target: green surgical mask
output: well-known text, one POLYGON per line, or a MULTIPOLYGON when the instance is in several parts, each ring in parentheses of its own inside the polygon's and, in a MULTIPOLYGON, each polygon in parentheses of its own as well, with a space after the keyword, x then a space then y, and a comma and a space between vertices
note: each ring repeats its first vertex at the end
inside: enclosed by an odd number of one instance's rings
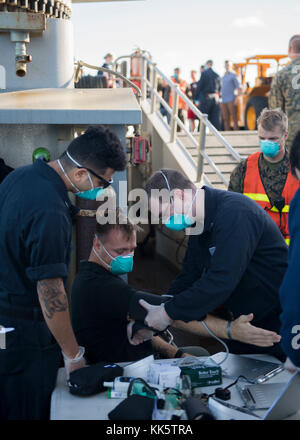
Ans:
POLYGON ((117 275, 125 274, 132 271, 133 269, 133 256, 134 255, 130 254, 123 256, 113 257, 106 249, 102 243, 100 242, 104 250, 107 254, 112 260, 109 266, 100 256, 97 252, 93 246, 93 248, 94 254, 98 257, 100 261, 110 268, 112 274, 117 275))
MULTIPOLYGON (((189 227, 196 222, 188 215, 186 215, 179 213, 175 213, 169 217, 166 222, 164 222, 165 226, 170 229, 172 230, 179 231, 183 230, 189 227)), ((161 171, 160 171, 163 176, 165 179, 169 192, 171 192, 170 186, 167 178, 165 174, 161 171)), ((197 194, 197 190, 193 198, 189 208, 188 210, 188 214, 189 214, 192 208, 195 199, 197 194)))

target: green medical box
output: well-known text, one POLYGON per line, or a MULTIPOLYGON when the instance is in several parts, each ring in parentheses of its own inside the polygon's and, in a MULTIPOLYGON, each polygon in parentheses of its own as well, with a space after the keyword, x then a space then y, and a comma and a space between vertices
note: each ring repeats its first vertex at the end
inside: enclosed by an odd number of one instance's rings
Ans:
POLYGON ((222 384, 222 371, 221 367, 217 366, 192 365, 191 365, 189 366, 180 366, 182 374, 186 375, 190 377, 192 387, 202 387, 222 384))

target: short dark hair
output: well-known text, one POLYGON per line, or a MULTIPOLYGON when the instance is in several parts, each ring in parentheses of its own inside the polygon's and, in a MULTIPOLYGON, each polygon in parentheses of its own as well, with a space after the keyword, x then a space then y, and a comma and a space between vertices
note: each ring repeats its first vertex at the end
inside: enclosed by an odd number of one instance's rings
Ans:
POLYGON ((147 182, 145 186, 145 190, 148 196, 151 197, 151 191, 154 189, 160 190, 164 189, 168 189, 166 181, 161 171, 163 172, 167 179, 170 187, 170 190, 179 189, 183 190, 188 189, 192 189, 193 185, 191 181, 180 172, 176 170, 172 169, 162 169, 153 174, 147 182))
POLYGON ((300 53, 300 34, 296 34, 292 36, 289 41, 289 50, 290 48, 294 51, 293 52, 297 54, 300 53))
POLYGON ((115 223, 109 223, 101 224, 97 222, 96 227, 95 234, 101 241, 105 241, 108 233, 112 230, 121 230, 128 240, 130 239, 134 231, 141 231, 142 229, 136 224, 131 221, 126 214, 121 208, 118 207, 114 210, 110 210, 106 209, 103 214, 103 217, 108 217, 111 213, 115 218, 115 223))
MULTIPOLYGON (((68 147, 67 150, 71 157, 83 166, 91 169, 96 172, 103 174, 107 168, 111 168, 116 171, 123 171, 126 166, 126 155, 123 147, 118 137, 110 130, 102 126, 90 126, 84 133, 73 140, 68 147)), ((66 168, 69 169, 76 167, 76 164, 72 162, 66 154, 65 151, 60 158, 66 168)))
POLYGON ((206 64, 209 65, 213 66, 211 65, 213 65, 213 60, 209 59, 211 60, 207 60, 206 64))
POLYGON ((295 138, 294 139, 291 147, 289 157, 290 155, 290 162, 292 174, 298 179, 296 175, 295 171, 297 168, 300 172, 300 132, 299 130, 295 138))

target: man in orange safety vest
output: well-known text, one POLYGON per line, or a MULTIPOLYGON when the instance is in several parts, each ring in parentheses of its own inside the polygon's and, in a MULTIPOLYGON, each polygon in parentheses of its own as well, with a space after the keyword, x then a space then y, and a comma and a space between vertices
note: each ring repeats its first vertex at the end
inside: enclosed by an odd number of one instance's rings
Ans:
POLYGON ((239 192, 249 197, 260 205, 270 216, 278 226, 288 246, 290 240, 288 228, 288 216, 290 203, 295 193, 299 187, 299 182, 292 176, 289 163, 288 153, 285 147, 285 142, 288 135, 288 120, 286 114, 280 109, 269 110, 265 108, 257 120, 260 151, 250 155, 247 159, 242 161, 232 172, 228 189, 232 191, 239 192))
MULTIPOLYGON (((172 82, 179 85, 180 90, 184 93, 186 93, 187 85, 186 81, 181 78, 181 72, 180 68, 175 68, 174 70, 174 74, 171 78, 172 82)), ((186 107, 187 107, 185 102, 179 95, 178 104, 178 116, 180 120, 184 123, 184 113, 183 113, 186 107)), ((169 105, 172 109, 173 105, 173 93, 171 92, 169 100, 169 105)), ((181 129, 178 124, 177 127, 177 132, 181 131, 181 129)))

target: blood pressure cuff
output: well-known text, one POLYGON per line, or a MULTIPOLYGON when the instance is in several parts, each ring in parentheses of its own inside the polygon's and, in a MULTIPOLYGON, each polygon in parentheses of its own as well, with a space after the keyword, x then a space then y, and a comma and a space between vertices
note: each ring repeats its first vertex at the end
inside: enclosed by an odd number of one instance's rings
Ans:
POLYGON ((170 296, 164 296, 153 294, 147 292, 141 291, 136 291, 131 300, 129 306, 129 314, 130 318, 139 321, 144 322, 146 317, 147 313, 146 309, 139 304, 139 300, 143 299, 144 300, 152 305, 159 305, 166 302, 170 300, 170 296))
POLYGON ((128 313, 130 318, 136 321, 132 329, 132 338, 135 334, 135 333, 141 329, 148 329, 154 331, 154 335, 158 334, 163 333, 149 327, 144 323, 144 321, 147 315, 147 311, 139 303, 140 298, 153 305, 159 305, 168 301, 171 296, 164 296, 153 294, 147 292, 141 291, 136 291, 131 300, 129 305, 129 309, 128 313))
POLYGON ((70 377, 67 383, 69 387, 69 392, 74 395, 81 396, 88 396, 99 393, 105 390, 105 387, 103 386, 103 382, 112 382, 115 378, 123 375, 123 368, 116 364, 111 363, 107 362, 99 362, 99 363, 91 365, 87 367, 81 368, 70 373, 70 377))
POLYGON ((154 399, 147 397, 139 395, 131 395, 120 403, 115 409, 111 411, 108 415, 109 420, 152 420, 152 415, 154 407, 154 399))
POLYGON ((137 322, 136 321, 132 327, 132 331, 131 338, 135 337, 134 336, 139 330, 144 329, 151 329, 142 322, 138 321, 137 322))

